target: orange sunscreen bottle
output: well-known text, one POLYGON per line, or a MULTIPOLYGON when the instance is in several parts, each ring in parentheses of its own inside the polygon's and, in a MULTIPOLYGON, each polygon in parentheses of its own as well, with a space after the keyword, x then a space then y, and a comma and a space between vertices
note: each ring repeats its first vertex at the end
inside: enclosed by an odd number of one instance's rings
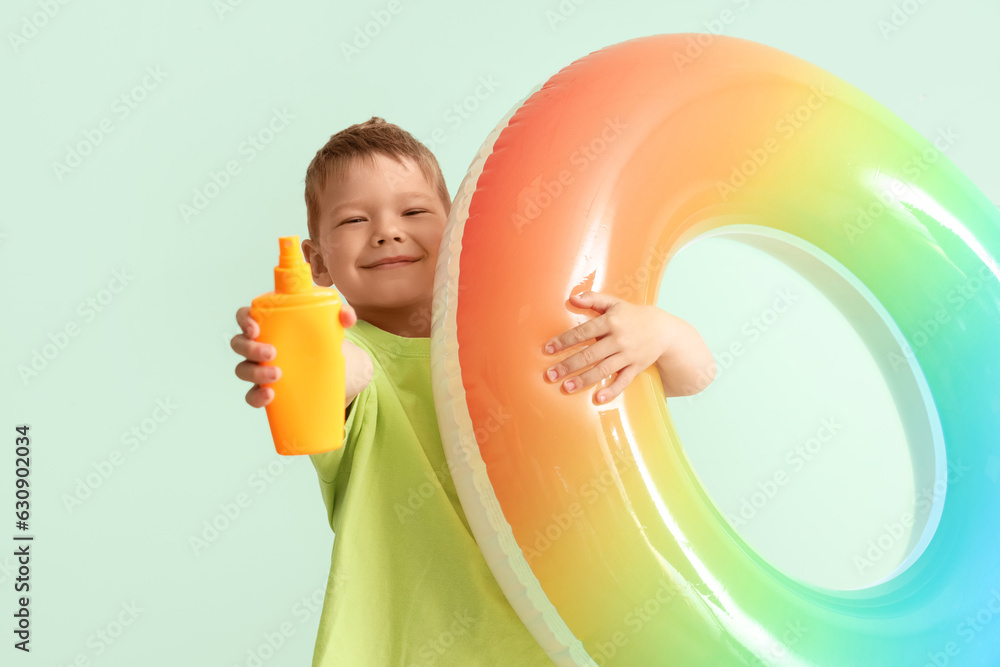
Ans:
POLYGON ((260 325, 260 334, 256 340, 273 345, 276 351, 275 359, 259 363, 265 366, 279 366, 282 374, 276 382, 262 385, 274 389, 274 399, 265 407, 276 451, 283 455, 315 454, 340 448, 343 444, 345 411, 345 363, 342 351, 344 331, 339 319, 341 300, 335 289, 313 285, 310 268, 300 251, 299 236, 279 237, 280 254, 279 263, 274 269, 275 289, 252 300, 250 315, 260 325))

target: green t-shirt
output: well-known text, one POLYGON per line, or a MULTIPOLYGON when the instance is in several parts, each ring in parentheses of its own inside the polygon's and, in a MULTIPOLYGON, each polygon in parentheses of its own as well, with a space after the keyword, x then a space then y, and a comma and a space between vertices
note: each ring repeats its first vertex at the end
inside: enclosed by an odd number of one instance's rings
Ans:
POLYGON ((473 667, 501 665, 544 667, 554 666, 513 611, 491 573, 473 537, 458 498, 443 451, 433 403, 430 363, 430 338, 402 338, 359 320, 345 335, 370 355, 374 365, 374 380, 353 400, 345 423, 345 446, 335 451, 310 456, 316 469, 334 538, 331 567, 312 663, 313 667, 422 667, 431 665, 473 667))

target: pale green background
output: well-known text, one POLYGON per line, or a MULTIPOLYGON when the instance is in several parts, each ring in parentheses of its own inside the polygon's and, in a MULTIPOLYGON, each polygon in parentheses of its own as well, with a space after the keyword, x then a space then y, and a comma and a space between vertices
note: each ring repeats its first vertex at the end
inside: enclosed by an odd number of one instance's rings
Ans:
MULTIPOLYGON (((640 35, 704 30, 727 7, 739 16, 724 32, 770 45, 817 64, 873 96, 926 136, 951 125, 962 138, 947 154, 993 201, 1000 201, 997 166, 1000 56, 996 36, 1000 10, 996 2, 927 0, 899 31, 885 38, 876 26, 893 12, 893 2, 752 0, 744 12, 728 1, 678 3, 588 0, 556 26, 546 18, 559 2, 480 3, 400 0, 400 13, 349 63, 340 46, 388 2, 271 2, 246 0, 222 16, 211 2, 71 2, 17 50, 8 37, 40 8, 38 2, 5 2, 2 18, 4 216, 0 220, 4 369, 1 400, 6 442, 0 460, 0 542, 12 531, 13 426, 28 422, 33 438, 33 651, 28 657, 12 650, 10 633, 0 651, 3 664, 68 665, 81 654, 95 665, 245 665, 266 634, 289 622, 295 633, 265 665, 309 664, 319 613, 296 613, 296 602, 325 590, 332 539, 313 469, 307 459, 289 460, 274 482, 255 488, 250 475, 276 461, 264 412, 250 409, 242 398, 248 386, 234 377, 234 311, 270 287, 278 235, 306 234, 302 189, 305 166, 331 133, 377 114, 425 139, 440 126, 447 140, 434 148, 453 194, 481 141, 512 105, 558 69, 599 48, 640 35), (195 556, 187 541, 241 492, 253 501, 209 549, 195 556), (227 160, 238 160, 243 171, 188 225, 178 212, 227 160), (108 116, 115 128, 73 172, 58 180, 51 164, 108 116), (24 383, 16 372, 54 334, 75 321, 81 330, 38 377, 24 383), (80 507, 69 513, 61 498, 117 448, 125 460, 80 507), (250 163, 238 150, 247 136, 265 127, 275 109, 286 109, 295 119, 250 163), (127 452, 120 435, 152 415, 158 398, 180 406, 137 451, 127 452), (112 108, 115 99, 141 82, 147 67, 160 67, 167 76, 127 118, 119 120, 112 108), (77 306, 106 287, 115 269, 135 277, 93 321, 85 322, 77 306), (499 86, 460 127, 446 123, 444 112, 474 92, 481 77, 493 77, 499 86), (100 656, 92 637, 133 600, 143 612, 100 656)), ((726 510, 755 479, 723 460, 698 468, 726 510)), ((724 326, 700 318, 698 303, 714 296, 699 282, 679 313, 700 328, 714 350, 727 342, 724 326)), ((9 623, 15 600, 9 555, 0 557, 0 610, 9 623)), ((761 537, 780 540, 772 518, 761 537)), ((711 460, 707 448, 691 455, 711 460)), ((838 502, 820 497, 817 508, 838 502)))

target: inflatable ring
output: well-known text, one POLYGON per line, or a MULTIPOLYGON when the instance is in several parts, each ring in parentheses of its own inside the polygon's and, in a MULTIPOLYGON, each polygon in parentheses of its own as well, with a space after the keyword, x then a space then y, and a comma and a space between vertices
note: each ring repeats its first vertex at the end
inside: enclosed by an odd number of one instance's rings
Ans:
POLYGON ((515 611, 556 665, 824 665, 1000 665, 1000 486, 995 485, 1000 427, 1000 271, 1000 215, 980 191, 934 145, 865 94, 817 67, 777 50, 739 39, 716 36, 700 50, 691 48, 703 35, 661 35, 631 40, 590 54, 560 71, 518 104, 489 136, 460 187, 438 256, 432 335, 432 370, 439 427, 460 500, 485 559, 515 611), (897 344, 906 363, 884 362, 883 372, 909 379, 893 381, 894 400, 907 405, 906 419, 931 436, 932 483, 944 493, 909 561, 896 575, 863 589, 843 591, 818 588, 785 575, 764 561, 734 531, 698 482, 674 429, 655 368, 642 373, 613 402, 595 406, 591 390, 568 396, 544 381, 544 342, 594 316, 567 310, 566 298, 583 289, 616 294, 635 303, 656 304, 662 270, 682 247, 701 235, 740 235, 796 267, 815 267, 811 278, 856 321, 883 322, 862 334, 874 353, 897 344), (941 307, 955 319, 929 342, 921 325, 941 307), (947 465, 957 463, 972 471, 948 483, 947 465), (966 286, 960 309, 949 296, 966 286))

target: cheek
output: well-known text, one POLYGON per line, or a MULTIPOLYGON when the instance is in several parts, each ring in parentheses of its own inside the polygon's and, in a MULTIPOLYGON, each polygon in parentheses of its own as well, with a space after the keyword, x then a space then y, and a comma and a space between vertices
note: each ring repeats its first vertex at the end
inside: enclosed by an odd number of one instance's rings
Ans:
POLYGON ((440 250, 439 245, 441 241, 441 236, 436 236, 436 237, 425 239, 423 246, 428 256, 428 263, 433 266, 435 263, 440 250))
POLYGON ((359 244, 345 235, 339 235, 324 246, 323 251, 324 260, 331 275, 341 275, 350 273, 357 262, 359 249, 359 244))
POLYGON ((421 244, 428 253, 433 257, 437 256, 443 237, 444 226, 441 225, 427 231, 429 232, 421 238, 421 244))

